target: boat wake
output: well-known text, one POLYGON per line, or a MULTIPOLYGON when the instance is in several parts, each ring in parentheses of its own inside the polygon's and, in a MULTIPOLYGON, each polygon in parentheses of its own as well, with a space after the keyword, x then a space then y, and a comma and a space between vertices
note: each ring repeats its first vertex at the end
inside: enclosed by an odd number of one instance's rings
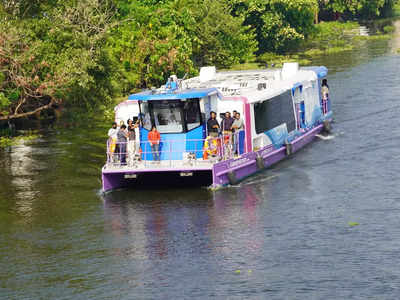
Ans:
POLYGON ((317 134, 316 137, 320 138, 322 140, 331 140, 335 138, 337 136, 333 135, 329 135, 325 136, 326 135, 317 134))
POLYGON ((249 185, 258 184, 268 181, 274 178, 278 177, 278 175, 273 175, 264 177, 259 175, 260 176, 258 176, 251 180, 245 181, 237 185, 230 185, 230 187, 234 188, 241 187, 245 185, 249 185))

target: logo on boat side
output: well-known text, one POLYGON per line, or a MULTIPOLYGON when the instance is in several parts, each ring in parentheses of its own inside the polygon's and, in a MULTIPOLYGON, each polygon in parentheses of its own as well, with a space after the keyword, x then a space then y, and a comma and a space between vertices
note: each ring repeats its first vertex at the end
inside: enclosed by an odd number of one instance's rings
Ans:
POLYGON ((250 161, 250 159, 246 158, 241 158, 241 159, 234 161, 230 163, 230 168, 244 164, 245 164, 245 163, 250 161))

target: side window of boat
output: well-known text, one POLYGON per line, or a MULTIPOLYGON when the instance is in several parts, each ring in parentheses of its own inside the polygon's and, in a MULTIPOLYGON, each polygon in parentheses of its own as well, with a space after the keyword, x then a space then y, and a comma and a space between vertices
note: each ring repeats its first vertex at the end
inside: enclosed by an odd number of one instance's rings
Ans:
POLYGON ((254 104, 254 110, 256 133, 259 134, 265 132, 283 124, 286 123, 288 132, 290 132, 296 129, 296 124, 294 111, 293 106, 291 91, 288 91, 284 93, 267 100, 263 102, 254 104))
POLYGON ((189 131, 201 125, 201 115, 199 101, 198 99, 188 99, 184 104, 184 113, 185 121, 187 126, 187 130, 189 131))
POLYGON ((142 126, 147 130, 151 130, 152 125, 150 113, 149 106, 148 102, 143 102, 140 104, 140 108, 142 117, 142 126))

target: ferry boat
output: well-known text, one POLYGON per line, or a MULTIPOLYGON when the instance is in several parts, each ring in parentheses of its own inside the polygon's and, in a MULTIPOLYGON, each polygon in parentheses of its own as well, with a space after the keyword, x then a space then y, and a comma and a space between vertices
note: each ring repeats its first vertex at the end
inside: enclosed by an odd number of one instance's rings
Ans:
POLYGON ((123 187, 165 184, 173 183, 184 186, 190 184, 217 187, 237 183, 247 177, 266 168, 291 155, 309 143, 322 131, 330 129, 332 114, 329 97, 323 96, 323 83, 329 71, 324 66, 299 68, 298 63, 285 63, 281 69, 262 69, 258 70, 217 72, 215 67, 202 67, 199 76, 184 80, 171 75, 166 85, 130 95, 127 100, 115 108, 116 121, 137 120, 136 153, 121 147, 119 152, 113 149, 112 141, 107 141, 107 161, 102 170, 102 188, 104 192, 123 187), (239 112, 245 127, 232 133, 225 130, 212 136, 208 131, 207 124, 211 112, 217 112, 217 122, 221 125, 226 111, 239 112), (160 134, 159 157, 152 150, 147 136, 154 125, 160 134))

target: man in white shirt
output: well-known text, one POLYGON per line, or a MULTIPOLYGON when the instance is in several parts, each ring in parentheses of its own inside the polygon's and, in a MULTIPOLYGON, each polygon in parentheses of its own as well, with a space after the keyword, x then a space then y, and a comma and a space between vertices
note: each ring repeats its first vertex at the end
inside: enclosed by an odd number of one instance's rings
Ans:
POLYGON ((108 152, 109 158, 109 160, 110 162, 112 157, 116 149, 117 137, 118 130, 116 121, 112 123, 112 128, 110 128, 108 132, 109 142, 108 141, 109 147, 108 152))
POLYGON ((239 134, 244 128, 244 123, 242 119, 240 117, 240 113, 238 112, 236 112, 234 121, 232 125, 233 132, 234 132, 233 136, 234 154, 239 154, 239 134))

